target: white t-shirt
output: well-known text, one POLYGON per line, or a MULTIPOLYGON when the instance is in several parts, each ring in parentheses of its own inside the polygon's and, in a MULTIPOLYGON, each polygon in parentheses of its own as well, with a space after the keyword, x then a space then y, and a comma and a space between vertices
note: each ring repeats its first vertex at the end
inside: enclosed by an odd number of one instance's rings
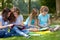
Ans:
POLYGON ((21 15, 19 16, 18 17, 14 23, 12 24, 17 24, 15 25, 21 24, 23 20, 23 16, 21 15))

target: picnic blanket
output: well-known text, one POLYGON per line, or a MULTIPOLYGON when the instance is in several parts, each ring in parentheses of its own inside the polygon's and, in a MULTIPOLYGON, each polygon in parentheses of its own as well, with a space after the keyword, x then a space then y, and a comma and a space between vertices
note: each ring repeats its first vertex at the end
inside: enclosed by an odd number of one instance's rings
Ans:
POLYGON ((35 32, 29 32, 29 35, 32 36, 38 36, 47 34, 51 33, 48 29, 47 31, 43 31, 35 32))
MULTIPOLYGON (((48 34, 53 33, 50 31, 46 29, 48 28, 42 28, 42 30, 41 28, 39 32, 30 32, 29 35, 34 36, 38 36, 48 34)), ((57 27, 60 26, 60 25, 52 25, 51 28, 57 27)))
POLYGON ((37 36, 44 35, 48 33, 52 33, 47 29, 49 28, 41 28, 39 32, 29 32, 29 35, 33 36, 37 36))
MULTIPOLYGON (((48 28, 41 28, 39 32, 30 32, 29 35, 33 36, 37 36, 44 35, 52 33, 49 29, 48 31, 48 28)), ((50 26, 53 28, 55 26, 50 26)))

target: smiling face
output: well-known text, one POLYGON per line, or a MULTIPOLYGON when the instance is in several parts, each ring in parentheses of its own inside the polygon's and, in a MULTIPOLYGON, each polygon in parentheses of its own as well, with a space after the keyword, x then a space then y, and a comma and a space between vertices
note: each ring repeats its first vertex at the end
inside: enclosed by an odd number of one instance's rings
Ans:
POLYGON ((45 15, 49 12, 45 12, 45 11, 41 14, 45 15))
POLYGON ((13 13, 15 17, 18 17, 18 13, 16 12, 13 13))
POLYGON ((13 12, 13 13, 15 17, 18 17, 20 14, 20 10, 18 8, 14 7, 14 9, 13 7, 11 11, 13 12))

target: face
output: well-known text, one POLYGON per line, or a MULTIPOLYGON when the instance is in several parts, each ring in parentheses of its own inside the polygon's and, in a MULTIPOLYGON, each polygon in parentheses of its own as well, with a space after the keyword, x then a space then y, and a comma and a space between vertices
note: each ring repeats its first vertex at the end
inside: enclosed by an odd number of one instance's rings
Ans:
POLYGON ((18 13, 15 12, 13 13, 15 17, 18 17, 18 13))
POLYGON ((45 11, 41 14, 45 15, 49 12, 45 12, 45 11))
POLYGON ((3 14, 3 19, 6 21, 9 16, 10 16, 11 12, 7 13, 9 14, 3 14))
POLYGON ((10 16, 11 12, 9 12, 8 14, 8 18, 10 16))

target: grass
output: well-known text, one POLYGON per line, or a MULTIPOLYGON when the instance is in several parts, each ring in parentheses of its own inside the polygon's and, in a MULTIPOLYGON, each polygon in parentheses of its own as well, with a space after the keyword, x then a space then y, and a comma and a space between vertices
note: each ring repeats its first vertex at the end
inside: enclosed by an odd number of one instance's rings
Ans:
POLYGON ((32 37, 28 39, 24 37, 20 36, 11 37, 7 38, 0 38, 0 40, 60 40, 60 31, 56 31, 58 32, 53 32, 52 34, 48 34, 39 36, 30 36, 32 37))
MULTIPOLYGON (((28 39, 24 37, 20 36, 11 37, 5 38, 0 38, 0 40, 60 40, 60 31, 56 31, 56 32, 51 33, 53 34, 49 34, 38 36, 30 36, 32 37, 28 39)), ((28 18, 26 17, 28 16, 24 17, 24 19, 28 18)))

